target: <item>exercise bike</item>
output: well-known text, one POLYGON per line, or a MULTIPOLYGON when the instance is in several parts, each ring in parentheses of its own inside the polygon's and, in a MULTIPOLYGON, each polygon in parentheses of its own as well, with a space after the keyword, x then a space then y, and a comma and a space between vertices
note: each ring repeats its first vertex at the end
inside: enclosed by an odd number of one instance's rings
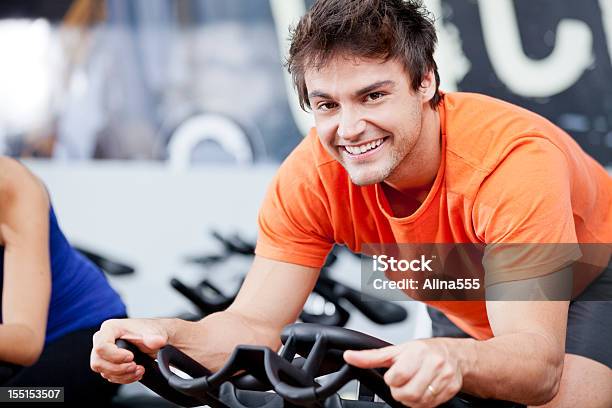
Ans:
MULTIPOLYGON (((363 333, 343 328, 303 323, 286 326, 281 335, 283 346, 279 354, 267 347, 246 345, 237 346, 223 367, 214 373, 171 345, 166 346, 159 350, 156 361, 125 340, 117 340, 117 345, 132 352, 136 363, 145 367, 145 373, 140 382, 167 400, 177 405, 189 407, 205 405, 215 408, 294 408, 298 407, 343 408, 398 408, 404 406, 393 399, 383 379, 385 369, 362 369, 347 364, 343 359, 343 352, 348 349, 357 350, 387 347, 389 343, 363 333), (355 379, 360 383, 357 399, 349 399, 339 392, 345 385, 355 379), (174 372, 172 367, 188 375, 180 376, 174 372)), ((466 408, 489 407, 517 408, 523 406, 517 403, 481 399, 461 393, 440 406, 446 408, 466 408)))

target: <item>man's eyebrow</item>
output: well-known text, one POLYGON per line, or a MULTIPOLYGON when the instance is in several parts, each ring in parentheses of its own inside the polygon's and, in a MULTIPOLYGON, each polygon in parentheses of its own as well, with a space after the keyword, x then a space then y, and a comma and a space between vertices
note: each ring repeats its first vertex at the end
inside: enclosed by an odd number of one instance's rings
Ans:
MULTIPOLYGON (((379 81, 362 88, 358 90, 354 93, 355 96, 359 96, 371 92, 376 89, 385 86, 391 86, 395 85, 395 82, 391 80, 382 80, 384 81, 379 81)), ((324 99, 334 99, 330 95, 322 91, 314 90, 308 94, 309 99, 318 97, 324 99)))
POLYGON ((308 94, 309 99, 315 98, 318 97, 324 99, 332 99, 330 95, 322 91, 314 90, 308 94))
POLYGON ((371 92, 378 88, 385 86, 395 85, 395 82, 391 80, 382 80, 384 81, 379 81, 360 89, 353 94, 356 96, 360 96, 371 92))

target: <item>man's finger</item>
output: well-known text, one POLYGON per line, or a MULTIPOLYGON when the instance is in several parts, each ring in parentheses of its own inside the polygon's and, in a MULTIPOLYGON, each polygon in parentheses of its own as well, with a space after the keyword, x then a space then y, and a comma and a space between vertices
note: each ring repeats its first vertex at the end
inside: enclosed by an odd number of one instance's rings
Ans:
POLYGON ((132 362, 120 364, 115 364, 105 361, 101 359, 94 359, 90 364, 91 369, 95 372, 102 373, 106 375, 116 376, 123 375, 129 373, 134 372, 137 366, 136 363, 132 362))
POLYGON ((396 346, 389 346, 384 348, 358 351, 350 350, 344 352, 344 358, 347 363, 360 368, 376 368, 389 367, 393 364, 394 358, 399 354, 399 348, 396 346))
POLYGON ((167 344, 167 339, 161 335, 157 334, 136 335, 129 333, 121 336, 120 338, 129 342, 134 345, 140 350, 145 353, 155 355, 159 349, 167 344))
POLYGON ((390 387, 395 388, 393 395, 396 399, 409 406, 423 404, 427 404, 433 400, 445 384, 434 383, 437 374, 435 369, 435 365, 429 360, 425 359, 420 367, 410 366, 407 361, 400 358, 394 366, 385 373, 385 381, 390 387), (428 389, 431 384, 432 388, 428 389))
POLYGON ((125 334, 124 330, 114 324, 114 320, 110 320, 103 323, 99 331, 94 334, 92 340, 93 345, 91 354, 117 364, 132 361, 133 359, 133 355, 130 351, 118 348, 115 344, 115 339, 116 339, 125 334))
POLYGON ((394 363, 384 375, 384 379, 386 384, 391 387, 401 387, 411 379, 419 370, 421 366, 421 360, 416 360, 409 355, 404 354, 397 357, 394 361, 394 363))
POLYGON ((106 379, 111 382, 121 384, 127 384, 135 382, 141 380, 144 373, 144 369, 142 366, 138 366, 137 370, 132 373, 124 374, 126 375, 112 376, 105 376, 106 379))
POLYGON ((113 343, 101 343, 94 346, 93 350, 93 354, 98 358, 108 361, 112 363, 119 364, 132 361, 134 357, 132 352, 128 350, 122 349, 116 346, 113 341, 113 343))

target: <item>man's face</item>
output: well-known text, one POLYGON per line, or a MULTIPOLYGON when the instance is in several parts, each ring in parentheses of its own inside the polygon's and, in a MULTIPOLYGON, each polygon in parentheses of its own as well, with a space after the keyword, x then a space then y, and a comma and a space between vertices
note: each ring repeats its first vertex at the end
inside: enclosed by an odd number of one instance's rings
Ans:
POLYGON ((322 144, 329 153, 345 167, 355 185, 364 185, 377 183, 389 178, 403 162, 414 147, 420 135, 422 126, 422 112, 426 103, 424 94, 411 90, 408 75, 400 62, 393 60, 356 59, 339 55, 334 57, 321 69, 310 69, 305 72, 305 80, 318 134, 322 144))

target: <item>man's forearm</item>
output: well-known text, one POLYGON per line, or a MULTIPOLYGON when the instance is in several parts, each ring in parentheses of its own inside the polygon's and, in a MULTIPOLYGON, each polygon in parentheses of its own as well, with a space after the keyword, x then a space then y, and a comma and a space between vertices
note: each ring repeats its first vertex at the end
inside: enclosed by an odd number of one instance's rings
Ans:
POLYGON ((177 347, 204 365, 209 369, 214 371, 222 366, 237 345, 246 344, 267 346, 275 350, 280 347, 279 330, 267 327, 264 323, 231 311, 224 311, 212 314, 197 322, 191 322, 178 319, 162 319, 161 322, 165 327, 168 333, 169 343, 177 347))
POLYGON ((554 343, 541 334, 533 333, 519 333, 503 335, 484 341, 479 341, 471 339, 433 339, 445 342, 449 352, 459 361, 463 376, 463 390, 468 393, 485 398, 492 398, 504 400, 511 400, 528 404, 538 405, 549 401, 557 392, 562 371, 564 354, 562 350, 556 350, 554 343))

